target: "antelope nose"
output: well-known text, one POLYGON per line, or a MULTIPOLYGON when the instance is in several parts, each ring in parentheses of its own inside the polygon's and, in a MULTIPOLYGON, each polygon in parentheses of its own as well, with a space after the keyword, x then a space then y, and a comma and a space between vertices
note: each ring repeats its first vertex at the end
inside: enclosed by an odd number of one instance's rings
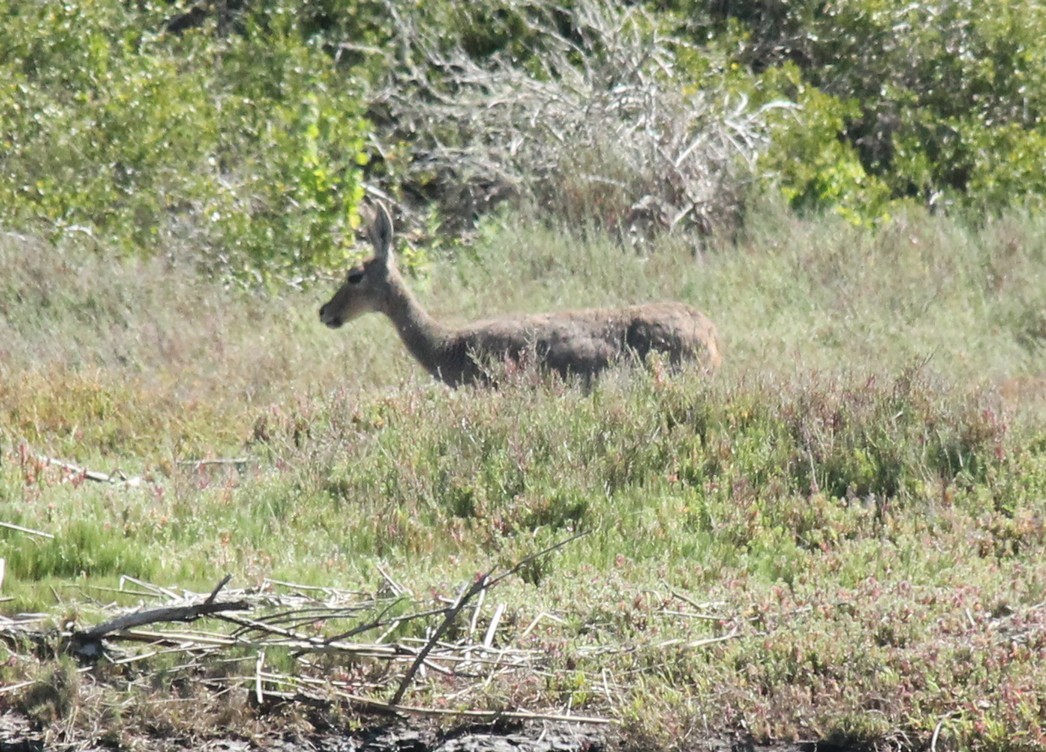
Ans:
POLYGON ((339 327, 343 324, 341 317, 337 315, 337 313, 331 309, 331 304, 327 303, 320 308, 319 313, 319 317, 322 323, 328 327, 334 329, 339 327))

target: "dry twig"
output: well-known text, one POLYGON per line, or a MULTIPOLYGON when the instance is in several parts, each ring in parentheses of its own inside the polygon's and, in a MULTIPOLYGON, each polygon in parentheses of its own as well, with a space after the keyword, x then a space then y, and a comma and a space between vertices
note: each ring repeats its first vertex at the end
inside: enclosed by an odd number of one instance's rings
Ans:
POLYGON ((139 486, 144 481, 138 476, 130 477, 119 470, 115 470, 108 474, 87 469, 77 465, 44 455, 38 455, 38 460, 45 465, 54 466, 80 476, 90 481, 122 485, 132 487, 139 486))
POLYGON ((54 535, 49 533, 25 527, 11 523, 0 521, 0 527, 12 530, 26 534, 50 539, 54 539, 54 535))
POLYGON ((251 606, 245 601, 215 603, 216 594, 231 580, 231 575, 226 575, 203 602, 191 605, 164 607, 134 612, 122 615, 86 630, 73 631, 70 641, 74 653, 85 657, 96 657, 104 651, 102 640, 108 635, 115 632, 123 632, 141 626, 163 622, 187 622, 194 621, 202 617, 227 611, 248 610, 251 606))
POLYGON ((475 596, 515 573, 531 562, 556 550, 584 536, 586 533, 580 533, 526 557, 501 574, 495 577, 489 572, 477 578, 459 597, 453 606, 447 610, 444 620, 434 632, 427 643, 419 653, 405 675, 389 704, 393 706, 398 705, 417 672, 429 654, 466 604, 475 596))

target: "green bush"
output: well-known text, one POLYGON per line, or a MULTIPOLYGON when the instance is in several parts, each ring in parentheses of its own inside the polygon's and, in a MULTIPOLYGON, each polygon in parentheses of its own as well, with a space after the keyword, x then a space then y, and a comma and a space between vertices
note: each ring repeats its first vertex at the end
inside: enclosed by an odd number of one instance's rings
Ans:
POLYGON ((835 207, 844 215, 865 204, 861 219, 876 219, 882 212, 882 194, 894 199, 912 198, 931 204, 950 202, 991 209, 1026 201, 1040 202, 1046 191, 1046 128, 1042 121, 1046 97, 1046 14, 1041 4, 1022 0, 1002 0, 980 5, 942 1, 915 4, 893 0, 854 0, 826 5, 819 2, 784 3, 773 0, 751 0, 747 2, 706 5, 687 2, 674 4, 689 35, 734 51, 734 59, 753 73, 752 87, 764 96, 790 96, 803 105, 795 121, 779 129, 769 151, 771 171, 795 206, 835 207), (780 167, 792 161, 803 165, 789 171, 780 167))
POLYGON ((776 183, 791 207, 801 210, 818 210, 826 207, 857 225, 886 218, 893 195, 888 184, 880 177, 865 168, 859 151, 854 145, 839 137, 851 120, 859 115, 860 107, 856 100, 847 101, 831 96, 804 82, 797 68, 791 63, 763 77, 790 91, 799 107, 795 110, 782 111, 776 115, 773 132, 773 145, 761 158, 764 175, 776 183))
POLYGON ((0 0, 0 225, 47 236, 89 235, 130 252, 180 254, 243 277, 296 277, 314 268, 341 264, 362 197, 364 174, 394 196, 438 206, 428 227, 470 228, 477 214, 508 198, 528 197, 560 223, 601 225, 626 239, 670 228, 697 235, 732 226, 754 173, 779 186, 794 209, 833 211, 856 223, 879 222, 908 202, 995 210, 1011 204, 1040 204, 1046 191, 1046 10, 1031 0, 995 0, 984 7, 944 0, 915 4, 892 0, 711 3, 671 0, 630 7, 601 0, 575 0, 561 5, 349 2, 184 4, 163 2, 27 3, 0 0))
POLYGON ((128 251, 153 253, 192 246, 200 259, 241 273, 284 274, 315 264, 329 265, 343 258, 342 240, 357 220, 355 210, 362 196, 363 141, 368 129, 358 94, 334 69, 330 58, 306 39, 291 13, 264 9, 244 14, 237 33, 222 36, 205 27, 177 35, 163 30, 170 10, 165 4, 142 4, 142 10, 130 11, 116 1, 86 4, 12 4, 4 8, 0 47, 15 52, 4 57, 0 90, 0 131, 4 148, 0 161, 0 223, 60 235, 74 231, 105 236, 128 251))

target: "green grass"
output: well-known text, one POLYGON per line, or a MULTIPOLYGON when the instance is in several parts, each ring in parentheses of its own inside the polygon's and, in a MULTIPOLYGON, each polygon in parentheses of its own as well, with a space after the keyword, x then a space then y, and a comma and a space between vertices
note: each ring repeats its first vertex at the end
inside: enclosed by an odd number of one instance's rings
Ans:
MULTIPOLYGON (((1017 214, 975 225, 913 214, 875 232, 825 220, 799 220, 764 206, 737 239, 694 256, 684 242, 667 239, 646 258, 603 241, 574 239, 514 217, 486 226, 475 249, 435 262, 414 286, 434 312, 446 318, 662 298, 682 298, 707 311, 721 328, 727 360, 717 376, 614 373, 591 392, 525 377, 499 391, 448 390, 430 383, 404 352, 388 323, 372 316, 333 334, 320 326, 315 311, 336 283, 263 295, 225 287, 195 272, 192 259, 140 261, 73 246, 54 248, 3 235, 0 246, 0 520, 51 534, 50 540, 0 528, 4 613, 42 610, 92 620, 91 604, 124 576, 207 592, 226 571, 241 588, 273 579, 374 591, 384 582, 378 566, 416 593, 453 596, 476 572, 506 566, 577 531, 587 535, 507 581, 492 594, 512 615, 502 638, 547 652, 547 671, 531 685, 492 684, 483 702, 493 707, 571 708, 619 720, 618 737, 629 749, 685 749, 709 734, 749 730, 756 739, 814 738, 926 746, 940 723, 940 745, 1006 750, 1044 748, 1046 629, 1046 313, 1046 221, 1017 214), (40 460, 41 454, 143 478, 136 488, 94 484, 40 460), (710 606, 711 620, 682 618, 680 597, 710 606), (522 628, 547 611, 563 620, 523 638, 522 628), (242 457, 243 465, 193 466, 188 460, 242 457), (732 634, 732 638, 698 649, 682 643, 732 634)), ((110 696, 64 680, 58 689, 96 707, 82 716, 128 725, 170 687, 118 701, 119 676, 110 696)), ((4 680, 69 675, 69 670, 10 658, 4 680)), ((13 702, 25 709, 48 694, 37 688, 13 702)), ((170 729, 191 727, 192 718, 169 717, 170 729)))

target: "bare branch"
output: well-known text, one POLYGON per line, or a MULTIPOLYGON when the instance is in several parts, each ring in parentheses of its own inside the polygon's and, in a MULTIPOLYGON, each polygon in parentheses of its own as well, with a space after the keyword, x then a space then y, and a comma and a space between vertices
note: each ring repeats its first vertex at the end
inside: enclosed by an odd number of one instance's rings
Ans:
POLYGON ((766 125, 768 113, 784 102, 754 107, 743 97, 730 96, 714 79, 701 87, 679 72, 675 54, 681 43, 661 37, 643 8, 600 0, 584 0, 556 10, 532 2, 516 6, 530 42, 525 65, 501 51, 480 61, 410 19, 394 0, 385 0, 390 14, 397 18, 394 45, 397 53, 372 100, 390 141, 409 140, 414 151, 405 182, 428 185, 428 194, 439 196, 445 217, 468 224, 476 214, 503 200, 526 197, 576 225, 594 221, 622 233, 648 233, 684 222, 704 232, 729 223, 760 152, 767 144, 766 125), (675 217, 675 223, 651 221, 652 217, 675 217), (565 23, 572 31, 569 40, 560 32, 565 23), (636 210, 642 200, 649 211, 636 210))
POLYGON ((398 705, 418 670, 434 647, 464 607, 473 597, 519 571, 525 566, 535 560, 569 544, 588 533, 579 533, 525 557, 500 575, 494 577, 491 572, 480 576, 461 594, 453 606, 447 610, 444 620, 433 633, 404 676, 390 702, 392 706, 398 705))
POLYGON ((53 534, 25 527, 11 523, 0 521, 0 527, 1 527, 23 533, 28 535, 41 537, 51 539, 55 537, 53 534))
POLYGON ((89 657, 97 656, 104 650, 101 642, 108 634, 132 629, 136 627, 162 622, 190 622, 204 616, 212 615, 227 611, 249 610, 250 606, 245 600, 220 603, 213 602, 218 593, 232 577, 227 574, 208 597, 202 602, 194 605, 162 607, 122 615, 89 629, 74 631, 71 636, 70 643, 75 653, 89 657))
POLYGON ((82 476, 87 480, 96 482, 117 484, 129 486, 139 486, 142 482, 141 477, 129 477, 119 470, 115 470, 108 474, 87 469, 77 465, 43 455, 38 455, 39 461, 45 464, 57 467, 82 476))

